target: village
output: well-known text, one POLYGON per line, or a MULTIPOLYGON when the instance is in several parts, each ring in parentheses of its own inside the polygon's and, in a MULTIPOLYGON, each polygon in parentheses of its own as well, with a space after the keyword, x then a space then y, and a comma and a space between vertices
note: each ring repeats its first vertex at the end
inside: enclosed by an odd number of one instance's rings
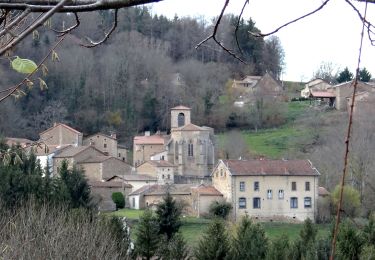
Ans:
MULTIPOLYGON (((114 211, 117 207, 110 196, 115 192, 122 192, 126 200, 126 207, 132 209, 156 208, 167 192, 184 205, 184 214, 197 217, 208 216, 210 204, 216 201, 230 202, 233 208, 232 217, 236 221, 246 214, 254 219, 264 221, 303 221, 308 218, 316 220, 318 198, 329 195, 328 191, 319 184, 319 171, 310 160, 294 159, 270 159, 262 157, 249 160, 237 159, 215 158, 215 136, 213 128, 193 124, 194 118, 189 107, 179 105, 170 109, 170 134, 146 131, 143 135, 134 136, 133 141, 132 153, 125 146, 118 143, 115 133, 104 134, 100 133, 87 136, 68 125, 56 122, 52 127, 40 133, 40 139, 36 141, 18 138, 5 138, 8 145, 20 145, 34 151, 43 169, 47 169, 50 176, 58 177, 59 168, 64 160, 68 162, 69 167, 77 166, 83 169, 101 211, 114 211), (129 153, 134 158, 128 159, 129 153)), ((307 82, 300 96, 309 100, 313 106, 324 105, 340 110, 346 110, 351 103, 352 90, 349 82, 332 86, 320 78, 307 82)), ((233 81, 233 88, 238 92, 238 98, 233 105, 241 107, 254 101, 256 96, 261 95, 268 99, 278 99, 283 96, 283 87, 267 73, 262 77, 247 76, 241 81, 233 81)), ((369 103, 374 95, 374 86, 368 83, 360 82, 356 110, 369 103)))

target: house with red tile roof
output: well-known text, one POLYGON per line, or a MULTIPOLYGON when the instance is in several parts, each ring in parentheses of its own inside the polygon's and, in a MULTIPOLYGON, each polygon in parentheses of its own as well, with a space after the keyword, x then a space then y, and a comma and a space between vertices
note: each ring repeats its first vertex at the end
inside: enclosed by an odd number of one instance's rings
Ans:
POLYGON ((314 220, 316 215, 318 192, 318 178, 320 174, 309 160, 270 160, 263 159, 259 160, 219 160, 211 175, 213 186, 223 194, 225 200, 233 204, 233 215, 234 219, 240 219, 243 215, 248 215, 253 218, 263 220, 302 221, 308 218, 314 220))

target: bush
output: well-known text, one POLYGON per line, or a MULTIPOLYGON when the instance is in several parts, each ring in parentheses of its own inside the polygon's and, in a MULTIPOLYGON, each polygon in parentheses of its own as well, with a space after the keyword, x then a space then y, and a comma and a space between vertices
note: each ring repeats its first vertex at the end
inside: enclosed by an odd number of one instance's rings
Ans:
MULTIPOLYGON (((342 209, 345 213, 347 215, 351 217, 353 217, 357 216, 359 209, 361 205, 359 192, 354 188, 350 186, 344 186, 343 194, 343 198, 342 209)), ((340 194, 340 185, 337 185, 334 190, 332 194, 332 200, 336 210, 339 202, 340 194)))
POLYGON ((124 195, 120 192, 114 192, 111 197, 112 197, 113 202, 116 204, 116 208, 118 209, 120 208, 124 208, 125 206, 125 199, 124 195))
POLYGON ((209 213, 211 217, 219 217, 225 219, 226 219, 230 212, 232 208, 232 204, 224 201, 217 202, 219 201, 215 201, 211 203, 209 209, 209 213))

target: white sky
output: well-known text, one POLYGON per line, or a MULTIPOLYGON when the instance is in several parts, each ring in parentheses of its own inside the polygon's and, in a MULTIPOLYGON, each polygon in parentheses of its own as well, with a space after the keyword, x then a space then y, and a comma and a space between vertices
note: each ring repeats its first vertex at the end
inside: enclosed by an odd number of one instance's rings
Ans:
MULTIPOLYGON (((286 69, 283 76, 283 80, 304 81, 310 80, 322 62, 330 62, 342 69, 346 66, 354 73, 357 63, 362 25, 356 13, 344 0, 331 0, 320 12, 281 30, 276 34, 280 39, 285 52, 286 69)), ((247 6, 243 16, 245 20, 251 17, 255 21, 256 25, 263 33, 267 33, 286 22, 313 10, 321 4, 323 0, 250 0, 250 5, 247 6)), ((219 15, 225 0, 165 0, 151 5, 154 13, 163 14, 172 19, 176 13, 179 17, 188 16, 195 17, 204 16, 208 18, 219 15)), ((375 77, 375 47, 370 44, 366 33, 362 53, 361 67, 366 67, 375 77)), ((226 12, 239 14, 243 4, 244 0, 231 0, 226 12)), ((374 17, 375 11, 375 4, 369 4, 367 17, 374 17)), ((365 3, 356 3, 357 7, 363 12, 365 3)))

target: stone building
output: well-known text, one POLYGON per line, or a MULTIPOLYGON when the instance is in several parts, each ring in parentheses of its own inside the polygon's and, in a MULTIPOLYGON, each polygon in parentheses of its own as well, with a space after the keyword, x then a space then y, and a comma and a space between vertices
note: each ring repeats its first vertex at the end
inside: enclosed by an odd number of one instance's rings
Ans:
POLYGON ((83 134, 75 129, 62 123, 54 123, 53 127, 50 128, 40 133, 40 138, 39 142, 40 142, 48 146, 50 145, 54 146, 71 145, 78 146, 82 146, 83 136, 83 134))
POLYGON ((152 160, 150 161, 144 162, 143 164, 139 165, 136 169, 137 174, 149 175, 157 179, 158 184, 170 184, 174 183, 174 181, 175 165, 172 164, 164 160, 156 161, 157 160, 152 160))
POLYGON ((191 123, 191 109, 184 106, 178 106, 171 109, 171 130, 170 135, 162 135, 159 133, 152 135, 148 133, 144 136, 138 136, 134 137, 134 165, 138 166, 147 161, 151 161, 153 157, 159 161, 166 161, 175 167, 175 175, 187 177, 204 177, 209 175, 214 165, 214 130, 209 127, 195 125, 191 123))
POLYGON ((213 171, 212 175, 212 182, 214 187, 223 194, 225 200, 233 204, 233 218, 237 220, 242 216, 247 215, 253 218, 263 220, 302 221, 308 218, 314 220, 316 215, 318 194, 318 179, 319 173, 308 160, 264 160, 220 160, 213 171))

